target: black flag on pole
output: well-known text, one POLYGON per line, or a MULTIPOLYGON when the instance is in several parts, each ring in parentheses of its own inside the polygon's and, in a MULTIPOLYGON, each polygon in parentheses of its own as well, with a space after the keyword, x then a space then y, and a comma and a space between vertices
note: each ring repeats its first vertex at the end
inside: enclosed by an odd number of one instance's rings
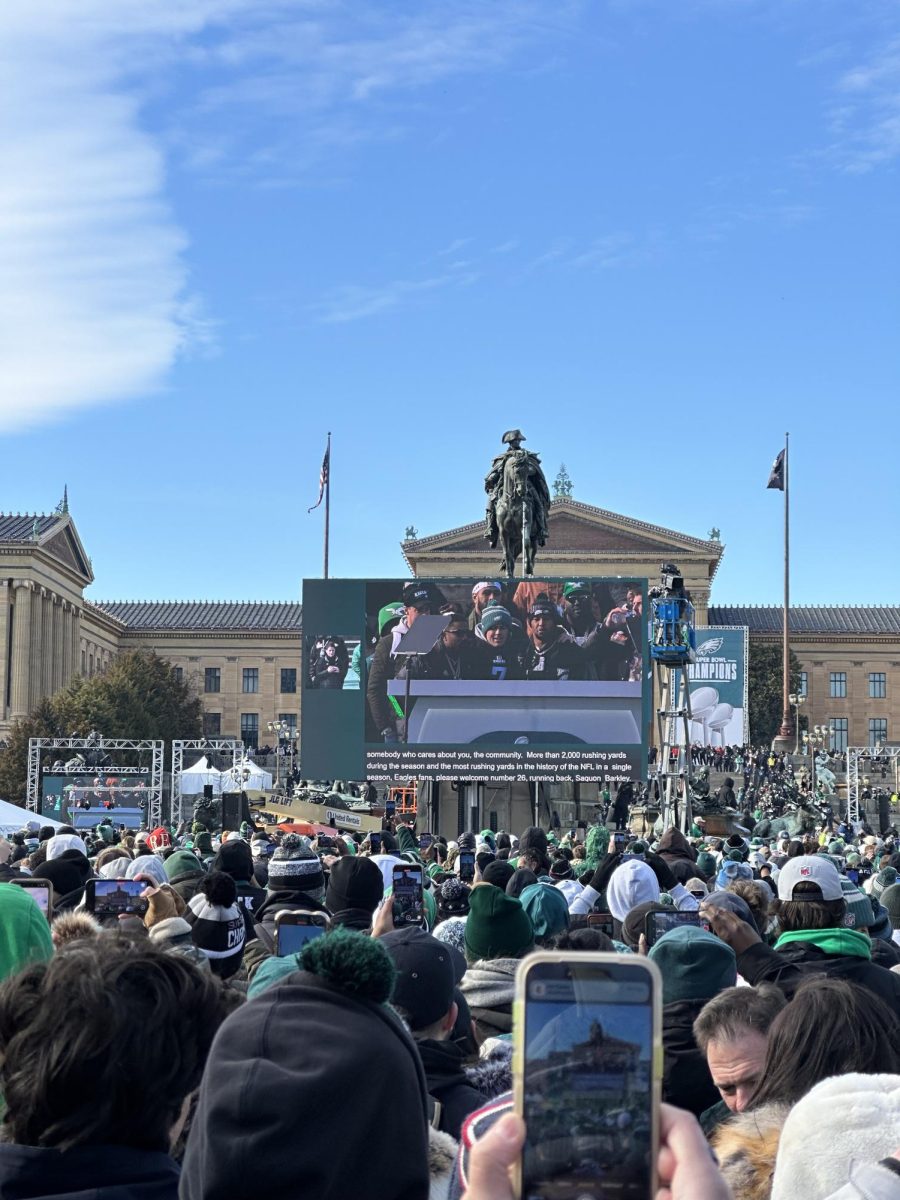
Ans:
POLYGON ((317 502, 308 509, 308 513, 314 511, 322 502, 326 487, 328 483, 329 471, 329 466, 330 446, 326 448, 321 467, 319 479, 319 494, 317 502))
POLYGON ((773 464, 767 484, 767 489, 775 489, 783 491, 785 487, 784 474, 784 470, 785 450, 783 448, 778 454, 773 464))

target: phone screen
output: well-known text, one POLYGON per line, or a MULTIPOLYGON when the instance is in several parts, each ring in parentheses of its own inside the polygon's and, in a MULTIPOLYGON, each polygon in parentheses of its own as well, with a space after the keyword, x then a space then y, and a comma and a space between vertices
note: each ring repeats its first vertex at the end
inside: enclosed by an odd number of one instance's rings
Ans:
POLYGON ((370 847, 371 854, 380 854, 382 845, 382 836, 380 832, 373 832, 375 831, 369 833, 370 847))
POLYGON ((293 924, 282 921, 277 924, 276 935, 276 952, 279 957, 300 952, 308 942, 325 934, 326 930, 323 925, 313 924, 293 924))
POLYGON ((10 881, 15 883, 23 889, 35 901, 42 912, 49 920, 50 897, 51 885, 30 881, 27 884, 17 880, 10 881))
POLYGON ((392 800, 385 801, 385 816, 392 819, 395 815, 396 809, 396 802, 392 800))
POLYGON ((665 912, 652 912, 647 914, 645 925, 645 933, 648 945, 652 945, 667 932, 685 925, 694 925, 709 930, 709 922, 696 911, 682 911, 673 910, 665 912))
POLYGON ((469 882, 474 880, 475 870, 475 853, 472 851, 461 851, 459 855, 459 877, 462 882, 469 882))
POLYGON ((433 842, 433 836, 429 833, 424 833, 419 835, 419 848, 424 850, 429 848, 433 842))
POLYGON ((616 849, 621 852, 628 843, 629 835, 626 831, 616 831, 614 834, 614 840, 616 849))
POLYGON ((613 935, 613 916, 609 913, 588 913, 587 923, 589 927, 598 928, 603 932, 607 933, 611 938, 613 935))
POLYGON ((395 867, 392 874, 393 890, 393 919, 395 926, 412 925, 424 925, 423 876, 423 868, 411 865, 407 867, 395 867))
POLYGON ((147 901, 141 898, 141 893, 148 887, 144 881, 121 879, 106 880, 98 879, 89 881, 88 893, 93 892, 93 911, 98 917, 125 915, 143 915, 147 910, 147 901))
POLYGON ((585 963, 569 958, 562 962, 533 963, 526 976, 522 1096, 527 1135, 522 1158, 522 1200, 622 1200, 646 1200, 654 1194, 654 1048, 653 977, 642 965, 585 963))

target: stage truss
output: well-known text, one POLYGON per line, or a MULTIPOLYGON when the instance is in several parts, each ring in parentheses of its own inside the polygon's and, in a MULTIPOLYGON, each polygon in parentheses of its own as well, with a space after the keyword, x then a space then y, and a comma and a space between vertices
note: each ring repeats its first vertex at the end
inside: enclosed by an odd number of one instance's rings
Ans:
MULTIPOLYGON (((148 810, 148 827, 153 828, 162 822, 162 803, 164 744, 163 739, 123 739, 105 738, 97 733, 85 737, 55 738, 30 738, 28 746, 28 762, 26 807, 39 816, 41 795, 40 781, 41 777, 40 762, 42 752, 46 750, 68 750, 76 752, 100 753, 114 757, 116 752, 128 751, 151 754, 151 781, 147 790, 148 810)), ((143 768, 119 767, 113 762, 102 767, 86 765, 75 774, 99 771, 108 774, 138 774, 143 768)))
POLYGON ((243 762, 245 747, 241 739, 208 737, 196 739, 177 739, 172 741, 171 795, 172 801, 172 818, 177 826, 183 819, 183 798, 181 788, 181 778, 183 770, 184 751, 196 751, 202 755, 212 753, 231 755, 231 766, 225 769, 233 770, 243 762))
POLYGON ((900 761, 900 745, 884 745, 879 747, 867 746, 851 746, 846 749, 847 777, 847 820, 852 824, 860 821, 860 759, 878 760, 886 759, 893 769, 894 782, 896 783, 897 766, 900 761))

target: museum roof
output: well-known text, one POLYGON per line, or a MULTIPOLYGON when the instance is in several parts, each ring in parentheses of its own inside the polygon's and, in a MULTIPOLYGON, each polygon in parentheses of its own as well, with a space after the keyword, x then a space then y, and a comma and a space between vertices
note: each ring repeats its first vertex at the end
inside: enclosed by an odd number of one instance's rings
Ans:
POLYGON ((0 514, 0 542, 30 542, 34 540, 35 530, 35 522, 37 522, 37 536, 41 537, 56 525, 61 518, 59 513, 44 514, 16 513, 0 514))
POLYGON ((218 602, 196 601, 120 602, 94 601, 92 605, 120 622, 128 629, 156 630, 263 630, 300 633, 302 608, 300 602, 218 602))
MULTIPOLYGON (((789 632, 799 635, 889 635, 900 636, 900 607, 876 606, 799 606, 790 608, 789 621, 789 632)), ((750 633, 780 633, 782 629, 782 607, 777 605, 761 606, 716 606, 708 607, 708 624, 712 626, 747 626, 750 633)))

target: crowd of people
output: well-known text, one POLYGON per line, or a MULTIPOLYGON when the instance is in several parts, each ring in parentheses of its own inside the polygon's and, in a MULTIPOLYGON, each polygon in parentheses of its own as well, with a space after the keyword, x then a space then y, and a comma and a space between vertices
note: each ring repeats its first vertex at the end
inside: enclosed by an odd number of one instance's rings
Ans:
POLYGON ((361 833, 313 837, 247 824, 223 836, 198 823, 129 834, 107 819, 88 833, 30 825, 0 843, 0 1196, 22 1200, 215 1200, 246 1197, 511 1200, 510 1168, 525 1136, 511 1096, 516 970, 537 948, 647 955, 661 972, 663 1036, 660 1195, 680 1200, 897 1200, 900 1194, 900 862, 894 835, 846 827, 795 838, 685 836, 673 828, 646 840, 596 824, 565 830, 463 831, 454 840, 418 837, 414 824, 385 820, 377 844, 361 833), (395 867, 419 865, 425 881, 422 923, 404 924, 392 891, 395 867), (324 931, 296 953, 278 955, 283 914, 298 914, 324 931), (138 901, 114 915, 101 915, 93 901, 103 881, 135 881, 138 901), (698 914, 647 945, 648 913, 698 914), (35 900, 40 880, 49 888, 47 912, 35 900), (460 869, 474 858, 474 880, 460 869))
POLYGON ((643 595, 636 588, 624 588, 620 601, 600 594, 601 586, 587 581, 502 583, 498 581, 478 581, 465 602, 450 599, 434 584, 417 580, 404 586, 401 599, 381 606, 366 662, 369 740, 397 741, 400 715, 392 705, 387 687, 389 680, 409 676, 416 679, 551 682, 640 679, 643 595), (405 659, 396 655, 402 638, 422 615, 446 615, 450 621, 431 650, 420 657, 405 659))

